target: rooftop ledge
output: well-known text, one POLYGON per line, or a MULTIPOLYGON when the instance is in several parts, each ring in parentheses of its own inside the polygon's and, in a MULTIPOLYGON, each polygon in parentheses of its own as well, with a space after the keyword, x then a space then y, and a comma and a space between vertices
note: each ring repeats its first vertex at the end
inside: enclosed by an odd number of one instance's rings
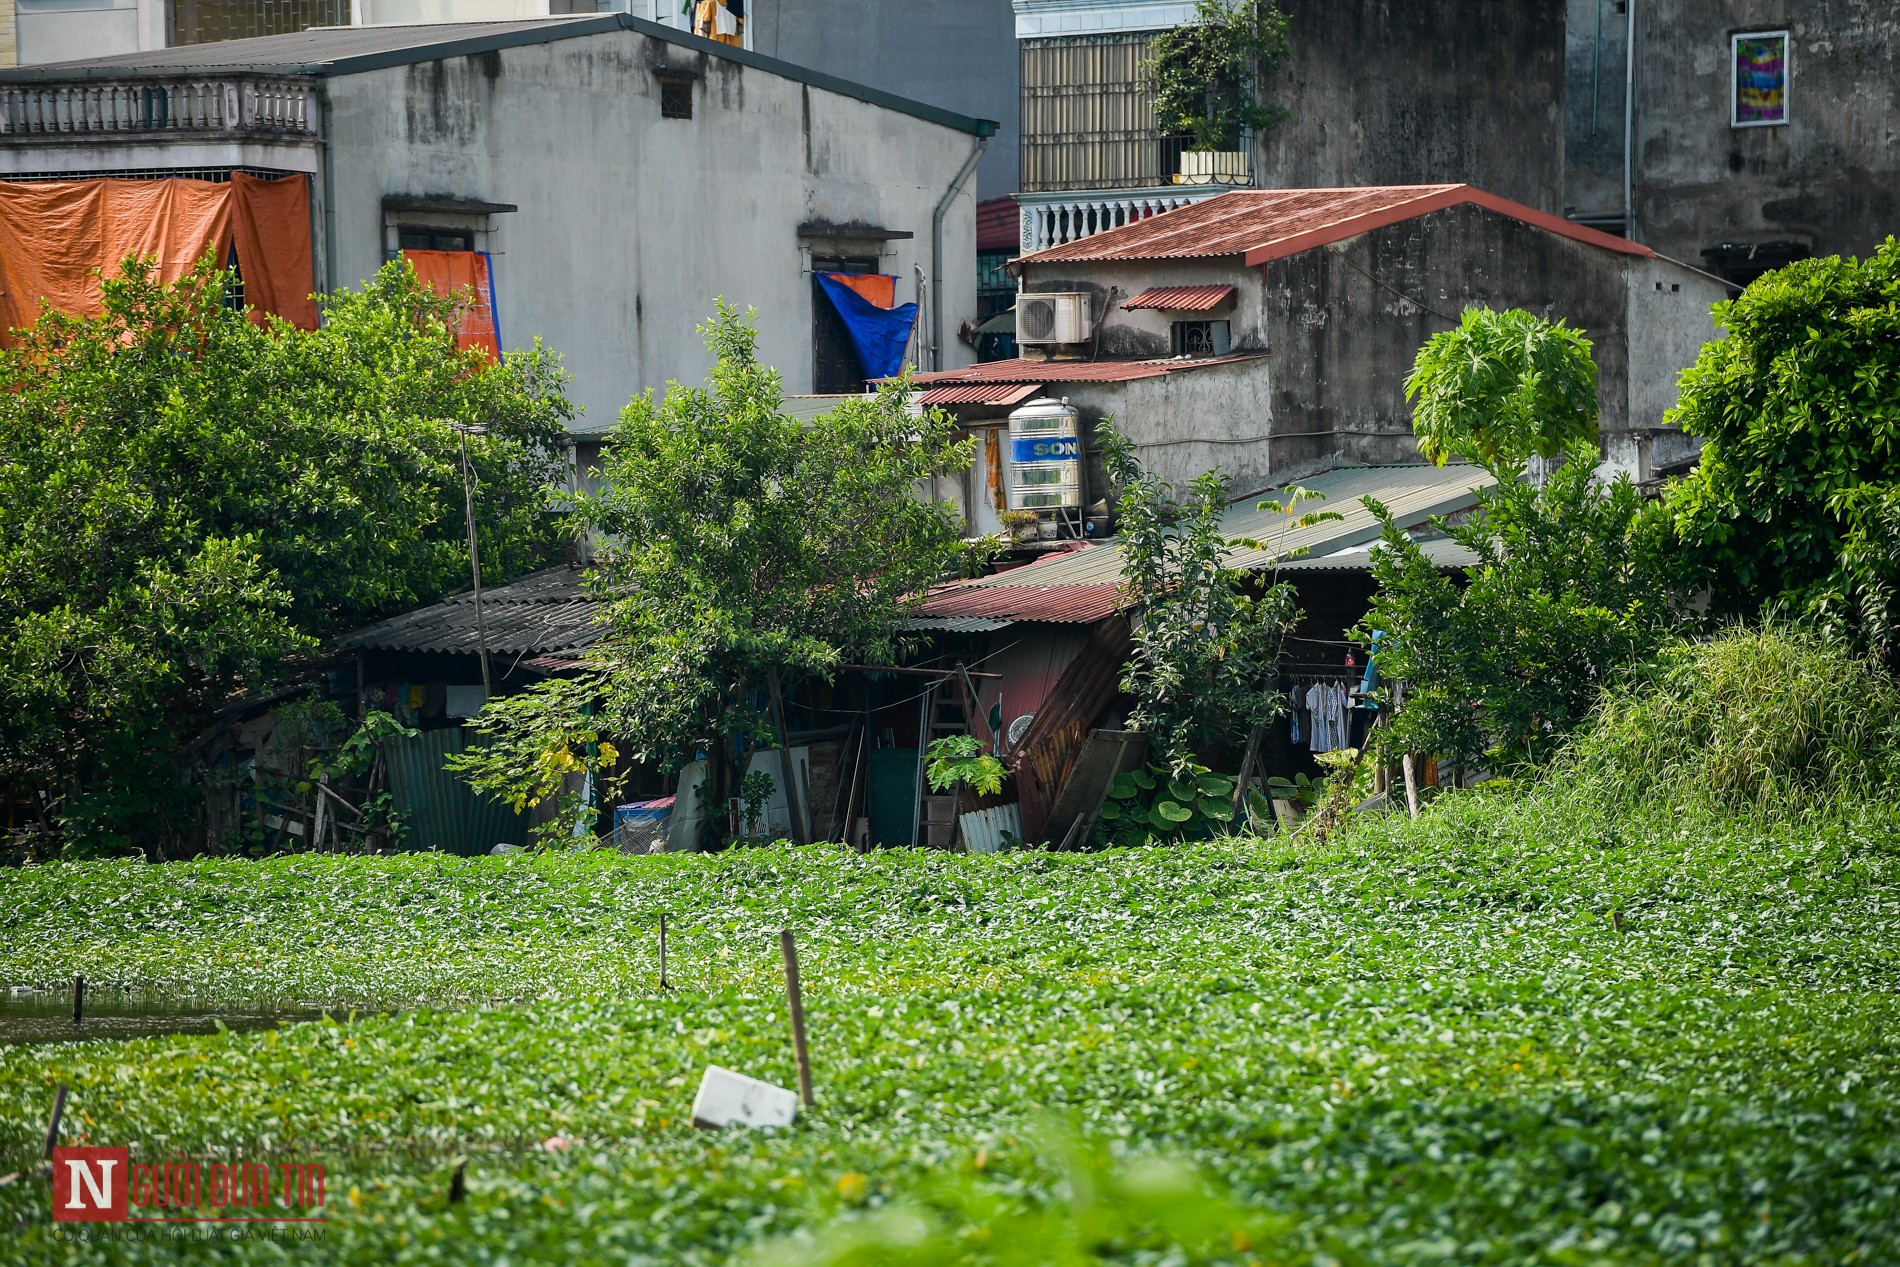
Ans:
POLYGON ((310 78, 228 73, 117 81, 86 79, 0 85, 0 135, 16 141, 40 138, 69 143, 87 137, 116 140, 137 137, 244 134, 315 139, 317 128, 316 80, 310 78))

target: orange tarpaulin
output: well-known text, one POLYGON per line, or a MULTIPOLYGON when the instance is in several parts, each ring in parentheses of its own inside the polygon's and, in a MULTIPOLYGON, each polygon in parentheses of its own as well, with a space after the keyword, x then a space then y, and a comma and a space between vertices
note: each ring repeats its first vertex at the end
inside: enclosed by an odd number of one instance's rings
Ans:
POLYGON ((260 312, 275 313, 301 329, 314 330, 318 324, 318 307, 312 295, 314 273, 308 177, 299 175, 268 180, 234 171, 231 182, 233 197, 233 230, 246 301, 255 316, 260 312))
POLYGON ((476 303, 462 311, 457 322, 457 341, 460 348, 481 347, 498 360, 500 352, 489 258, 485 252, 465 251, 403 250, 403 257, 408 260, 422 283, 437 294, 447 297, 459 297, 465 289, 473 287, 476 303))
POLYGON ((249 301, 257 308, 281 314, 304 328, 316 327, 315 305, 308 299, 312 278, 307 176, 298 175, 267 181, 237 174, 232 184, 176 178, 140 180, 110 178, 49 182, 0 182, 0 342, 13 343, 12 331, 36 324, 43 298, 56 310, 85 317, 102 311, 101 275, 113 277, 130 254, 155 257, 159 280, 170 282, 185 274, 210 246, 221 263, 229 260, 234 238, 249 301))
POLYGON ((891 275, 871 274, 826 273, 827 277, 852 290, 874 306, 887 310, 894 307, 896 278, 891 275))

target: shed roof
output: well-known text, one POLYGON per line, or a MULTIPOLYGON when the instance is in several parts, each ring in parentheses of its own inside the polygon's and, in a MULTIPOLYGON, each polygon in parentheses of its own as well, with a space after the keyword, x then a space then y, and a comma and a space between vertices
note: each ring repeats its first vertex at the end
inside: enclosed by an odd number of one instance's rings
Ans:
MULTIPOLYGON (((1474 507, 1476 490, 1491 486, 1495 480, 1479 467, 1406 465, 1341 468, 1294 483, 1324 499, 1305 503, 1290 517, 1272 509, 1256 508, 1264 494, 1249 497, 1227 509, 1221 522, 1224 535, 1260 541, 1265 548, 1238 548, 1227 553, 1230 567, 1266 566, 1276 554, 1303 547, 1309 560, 1372 542, 1381 534, 1380 522, 1359 501, 1369 495, 1385 505, 1402 528, 1423 524, 1434 515, 1449 514, 1474 507), (1312 511, 1331 511, 1341 517, 1302 528, 1295 526, 1296 516, 1312 511)), ((966 583, 965 590, 1035 587, 1060 588, 1115 586, 1122 580, 1122 555, 1119 545, 1110 540, 1097 547, 1050 557, 1031 565, 966 583)))
POLYGON ((938 388, 957 383, 991 383, 1038 384, 1086 382, 1117 383, 1165 376, 1171 374, 1262 359, 1260 355, 1234 355, 1223 357, 1196 359, 1184 358, 1123 361, 1041 360, 1015 359, 981 363, 961 369, 912 375, 912 383, 920 387, 938 388))
POLYGON ((158 77, 205 72, 340 76, 524 46, 628 30, 681 47, 756 68, 818 88, 977 135, 995 135, 997 122, 974 118, 621 13, 497 21, 319 27, 295 33, 157 49, 0 71, 0 83, 56 80, 158 77))
POLYGON ((917 402, 923 406, 980 405, 1005 406, 1014 405, 1036 394, 1041 388, 1041 382, 1023 383, 952 383, 929 388, 920 394, 917 402))
MULTIPOLYGON (((582 591, 580 566, 562 564, 483 591, 482 618, 491 655, 540 655, 584 650, 596 641, 601 631, 595 620, 596 604, 582 591)), ((343 649, 478 654, 479 642, 473 592, 465 592, 343 635, 333 645, 343 649)))
POLYGON ((1240 190, 1190 204, 1023 257, 1025 263, 1242 257, 1246 266, 1261 264, 1454 206, 1475 205, 1586 244, 1631 255, 1654 256, 1652 249, 1563 219, 1464 184, 1315 189, 1240 190))

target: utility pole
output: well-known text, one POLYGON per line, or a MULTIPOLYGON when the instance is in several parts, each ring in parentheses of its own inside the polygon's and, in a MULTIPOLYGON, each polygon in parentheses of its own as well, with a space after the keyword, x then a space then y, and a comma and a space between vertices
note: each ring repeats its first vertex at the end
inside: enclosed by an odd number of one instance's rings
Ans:
POLYGON ((456 425, 465 498, 465 515, 467 526, 479 655, 485 699, 493 699, 493 688, 484 614, 478 540, 473 495, 474 488, 472 471, 467 452, 465 427, 456 425))

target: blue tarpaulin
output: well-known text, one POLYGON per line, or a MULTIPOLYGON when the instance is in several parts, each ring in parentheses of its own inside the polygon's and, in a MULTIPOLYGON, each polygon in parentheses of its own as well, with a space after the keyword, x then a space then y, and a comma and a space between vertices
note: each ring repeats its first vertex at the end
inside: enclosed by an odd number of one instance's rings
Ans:
POLYGON ((842 319, 857 354, 865 379, 876 379, 894 376, 901 372, 917 313, 916 303, 909 303, 886 309, 877 307, 851 288, 821 273, 817 279, 842 319))

